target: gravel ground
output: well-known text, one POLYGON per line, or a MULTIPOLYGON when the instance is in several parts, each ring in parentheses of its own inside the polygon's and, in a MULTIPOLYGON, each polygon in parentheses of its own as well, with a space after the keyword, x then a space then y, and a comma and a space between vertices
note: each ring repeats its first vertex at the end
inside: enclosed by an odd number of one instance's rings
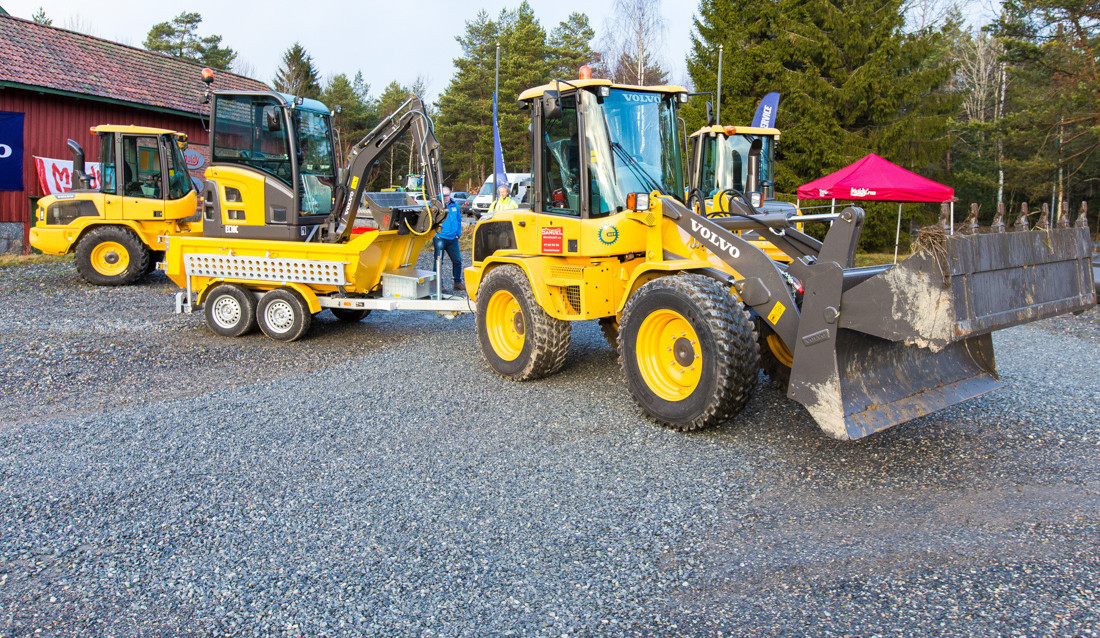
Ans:
POLYGON ((1100 632, 1100 385, 1100 312, 1005 330, 994 337, 1004 388, 959 406, 850 444, 827 439, 802 408, 763 383, 741 417, 722 427, 692 436, 668 431, 644 421, 625 390, 616 361, 594 322, 576 324, 567 367, 551 379, 522 384, 499 380, 482 362, 470 314, 450 321, 423 313, 377 313, 352 326, 320 314, 308 339, 285 345, 255 334, 237 340, 214 337, 199 316, 172 314, 173 285, 158 274, 135 286, 115 290, 84 285, 70 264, 0 268, 0 636, 373 635, 457 636, 1002 635, 1095 635, 1100 632))

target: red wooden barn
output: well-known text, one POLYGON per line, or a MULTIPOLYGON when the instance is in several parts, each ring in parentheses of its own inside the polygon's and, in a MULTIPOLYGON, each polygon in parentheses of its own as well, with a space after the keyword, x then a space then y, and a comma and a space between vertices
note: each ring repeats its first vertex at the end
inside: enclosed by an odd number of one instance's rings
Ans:
MULTIPOLYGON (((33 202, 44 194, 34 157, 68 160, 73 159, 65 141, 71 138, 82 145, 90 162, 98 161, 98 145, 88 129, 98 124, 140 125, 186 132, 193 150, 206 161, 208 138, 199 114, 205 118, 209 107, 199 104, 205 87, 200 80, 201 64, 6 15, 0 10, 0 253, 30 251, 26 240, 32 221, 33 202)), ((217 72, 214 87, 225 90, 270 90, 261 82, 227 72, 217 72)), ((202 167, 192 173, 201 177, 202 167)))

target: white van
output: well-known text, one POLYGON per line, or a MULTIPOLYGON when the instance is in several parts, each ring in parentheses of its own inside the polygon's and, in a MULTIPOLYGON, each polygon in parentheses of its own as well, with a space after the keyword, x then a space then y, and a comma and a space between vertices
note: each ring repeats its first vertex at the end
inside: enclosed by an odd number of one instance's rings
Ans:
MULTIPOLYGON (((529 192, 531 185, 531 173, 506 173, 511 189, 511 197, 518 204, 529 203, 529 192)), ((479 216, 486 212, 496 197, 493 187, 493 177, 491 174, 473 199, 471 211, 475 216, 479 216)))

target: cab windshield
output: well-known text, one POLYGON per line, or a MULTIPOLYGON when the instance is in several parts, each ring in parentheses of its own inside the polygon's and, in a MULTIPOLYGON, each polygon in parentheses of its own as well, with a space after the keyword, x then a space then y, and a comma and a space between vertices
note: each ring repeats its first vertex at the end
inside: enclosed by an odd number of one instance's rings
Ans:
POLYGON ((765 182, 774 182, 774 164, 773 160, 774 138, 769 135, 738 134, 733 136, 715 135, 704 141, 701 182, 700 186, 708 197, 718 192, 729 190, 741 192, 746 191, 749 152, 753 142, 759 140, 761 144, 758 184, 765 182))
POLYGON ((682 161, 677 122, 676 95, 611 88, 609 96, 601 97, 588 91, 579 91, 589 157, 589 174, 592 180, 590 215, 597 216, 625 210, 627 194, 657 190, 680 200, 684 191, 682 161))

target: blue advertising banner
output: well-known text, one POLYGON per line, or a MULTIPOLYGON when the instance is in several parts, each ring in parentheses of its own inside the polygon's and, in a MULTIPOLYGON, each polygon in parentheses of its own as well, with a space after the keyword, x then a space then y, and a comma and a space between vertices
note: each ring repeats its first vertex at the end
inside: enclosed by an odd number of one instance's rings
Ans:
POLYGON ((777 92, 771 92, 764 96, 759 104, 753 120, 752 127, 774 128, 775 124, 776 116, 781 94, 777 92))
POLYGON ((24 191, 23 176, 23 150, 24 113, 0 112, 0 191, 24 191))

